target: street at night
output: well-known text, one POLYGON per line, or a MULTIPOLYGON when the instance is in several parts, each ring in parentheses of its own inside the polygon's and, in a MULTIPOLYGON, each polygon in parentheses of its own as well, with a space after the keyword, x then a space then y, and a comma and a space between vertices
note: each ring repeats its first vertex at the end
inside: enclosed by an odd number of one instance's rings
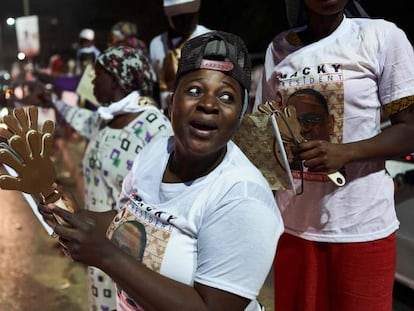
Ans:
MULTIPOLYGON (((57 176, 56 180, 59 186, 77 202, 78 207, 89 206, 84 202, 84 176, 89 177, 90 184, 97 183, 96 179, 90 178, 88 174, 83 175, 87 170, 81 165, 88 141, 92 137, 84 138, 72 128, 74 122, 63 121, 64 117, 63 112, 57 109, 56 101, 60 98, 59 104, 67 100, 68 106, 76 106, 93 110, 97 110, 99 106, 95 89, 100 88, 94 85, 98 79, 96 74, 100 68, 101 79, 105 73, 108 77, 111 73, 101 64, 96 68, 98 55, 111 45, 110 37, 113 33, 112 26, 121 21, 126 24, 136 25, 137 31, 132 37, 143 44, 143 51, 147 52, 149 44, 155 36, 167 30, 169 24, 163 10, 163 0, 127 0, 123 1, 103 0, 62 0, 58 1, 44 0, 2 0, 2 9, 0 13, 0 89, 2 93, 0 104, 0 119, 12 111, 13 107, 21 107, 27 105, 37 106, 42 113, 38 114, 44 117, 42 122, 49 117, 55 121, 55 138, 52 160, 56 167, 57 176), (39 47, 33 55, 19 54, 16 19, 24 17, 35 17, 39 27, 36 33, 39 37, 39 47), (86 74, 80 69, 78 55, 82 41, 87 40, 81 37, 82 30, 88 30, 93 33, 91 43, 98 52, 95 58, 85 67, 89 75, 86 74), (58 76, 68 78, 78 76, 74 88, 60 88, 56 82, 58 76), (62 62, 58 71, 53 72, 52 67, 53 57, 62 62), (35 89, 41 85, 42 92, 35 89), (87 101, 93 97, 97 102, 87 101), (91 97, 85 97, 86 93, 91 97), (50 80, 43 78, 47 76, 50 80)), ((63 253, 61 246, 58 242, 58 238, 49 235, 39 220, 34 214, 21 192, 0 189, 0 207, 1 211, 0 222, 0 311, 88 311, 88 278, 86 266, 74 261, 63 253)), ((253 65, 252 76, 252 82, 256 84, 262 72, 266 49, 276 34, 289 28, 285 12, 284 0, 257 0, 253 1, 247 0, 204 0, 201 5, 199 24, 215 30, 221 30, 236 33, 244 40, 248 48, 244 60, 251 56, 253 65)), ((405 174, 396 175, 391 174, 394 179, 397 206, 400 202, 404 206, 404 210, 396 208, 397 212, 397 217, 400 221, 400 237, 408 238, 402 242, 397 238, 397 254, 400 260, 400 264, 404 272, 395 277, 393 309, 388 311, 414 311, 414 277, 407 277, 405 273, 414 275, 414 242, 413 226, 414 190, 413 173, 409 186, 405 174), (405 178, 407 185, 397 186, 398 177, 405 178)), ((404 41, 408 51, 410 43, 414 43, 414 26, 410 17, 405 13, 412 4, 409 0, 395 0, 391 2, 385 1, 361 0, 360 3, 372 18, 382 18, 393 22, 404 31, 408 39, 404 41)), ((269 274, 259 296, 260 303, 264 305, 266 311, 276 311, 273 306, 274 300, 273 275, 273 269, 269 274)), ((155 84, 148 97, 154 96, 154 103, 161 97, 156 93, 160 90, 159 80, 155 82, 155 68, 150 82, 155 84), (152 90, 156 90, 153 95, 152 90)), ((376 107, 367 100, 371 106, 369 108, 377 114, 377 124, 380 120, 380 107, 391 103, 384 103, 389 99, 380 98, 376 107)), ((93 138, 100 137, 94 135, 113 121, 120 113, 99 124, 100 128, 91 134, 93 138)), ((110 105, 121 102, 123 94, 115 99, 109 96, 99 102, 110 105)), ((395 99, 389 100, 392 104, 399 104, 402 99, 411 98, 410 89, 403 94, 395 99)), ((387 294, 389 299, 393 273, 390 268, 387 294)), ((306 168, 310 172, 316 172, 321 175, 328 174, 328 168, 320 171, 306 168)), ((346 159, 334 169, 340 167, 345 168, 352 160, 346 159)), ((113 184, 108 184, 107 188, 109 192, 118 194, 113 184)), ((378 82, 373 93, 377 99, 381 86, 378 82)), ((377 77, 385 71, 378 70, 373 75, 379 74, 371 80, 387 80, 377 77)), ((269 189, 269 198, 266 207, 273 203, 273 198, 269 189)), ((0 162, 0 175, 7 173, 4 167, 0 162)), ((302 157, 298 163, 303 164, 302 176, 306 162, 302 157)), ((138 89, 133 89, 137 96, 144 97, 138 89)), ((409 110, 411 104, 394 113, 409 110)), ((104 201, 99 193, 93 200, 104 201)), ((307 138, 296 142, 297 147, 304 141, 309 142, 307 138)), ((399 85, 390 83, 390 88, 398 89, 399 85)), ((115 206, 115 198, 109 206, 108 211, 115 206)), ((392 202, 392 190, 390 186, 390 193, 388 202, 392 202)), ((335 97, 344 100, 344 92, 335 97)), ((175 93, 181 80, 177 80, 174 90, 175 93)), ((318 14, 308 15, 318 18, 323 15, 318 12, 318 14)), ((249 87, 245 87, 242 94, 248 94, 249 87)), ((318 119, 309 121, 314 123, 321 122, 323 118, 318 119)), ((105 91, 112 90, 106 85, 101 87, 105 91)), ((388 204, 386 211, 391 211, 392 204, 388 204)), ((294 219, 303 218, 303 210, 300 210, 300 216, 294 219)), ((410 164, 414 165, 414 152, 412 156, 410 164)), ((109 244, 107 240, 101 238, 105 246, 109 244)), ((347 49, 341 49, 342 45, 338 45, 340 53, 347 49)), ((223 158, 227 150, 223 144, 223 158)), ((95 159, 84 157, 95 164, 95 159)), ((269 267, 273 257, 268 256, 269 267)), ((96 252, 91 252, 88 246, 87 251, 96 256, 96 252)), ((273 231, 275 227, 272 221, 270 226, 273 231)), ((167 120, 167 112, 161 119, 167 120)), ((2 137, 3 144, 7 143, 5 137, 2 137)), ((299 71, 295 69, 292 75, 296 75, 299 71)), ((370 259, 368 270, 372 271, 370 259)), ((370 155, 366 157, 370 160, 375 157, 370 155)), ((354 284, 363 284, 363 281, 351 283, 354 284)), ((360 101, 356 100, 352 102, 360 105, 360 101)), ((340 20, 344 15, 338 15, 337 19, 340 20)), ((238 117, 242 119, 243 113, 239 113, 238 117)), ((207 132, 206 128, 197 132, 207 132)), ((265 251, 269 251, 270 247, 264 247, 265 251)), ((394 57, 398 62, 402 63, 399 58, 394 57)), ((384 66, 384 68, 395 68, 392 66, 384 66)), ((249 95, 254 102, 253 93, 249 95)), ((120 175, 119 182, 125 178, 120 175)), ((393 230, 397 227, 395 219, 393 230)), ((355 143, 352 139, 345 142, 355 143)), ((110 81, 116 81, 111 75, 110 81)), ((411 167, 405 171, 414 171, 411 167)), ((182 179, 175 183, 184 183, 182 179)), ((240 295, 239 300, 247 296, 240 295)), ((353 116, 361 117, 356 112, 353 116)), ((363 62, 357 66, 364 67, 363 62)), ((361 278, 361 280, 369 280, 370 278, 361 278)), ((190 70, 198 71, 199 67, 190 70)), ((277 79, 283 80, 280 74, 277 79)), ((340 129, 345 128, 342 122, 340 129)), ((299 236, 304 232, 297 231, 299 236)), ((228 53, 224 61, 228 61, 228 53)), ((158 107, 162 112, 162 104, 158 107)), ((223 255, 227 261, 227 253, 223 255)), ((107 296, 113 298, 117 294, 107 296)), ((342 196, 346 201, 348 196, 342 196)), ((340 205, 332 205, 336 207, 343 207, 340 205)), ((246 269, 242 271, 250 271, 253 269, 246 269)), ((91 196, 92 189, 87 195, 91 196)), ((208 126, 201 124, 207 128, 214 126, 208 126)), ((367 209, 368 204, 362 206, 367 209)), ((255 253, 262 255, 262 251, 255 253)), ((383 304, 383 300, 380 300, 379 304, 383 304)), ((362 35, 357 38, 366 38, 362 35)), ((370 42, 369 39, 361 42, 370 42)), ((103 247, 94 249, 103 250, 103 247)), ((291 265, 290 258, 287 264, 291 265)), ((141 82, 133 84, 138 86, 141 82)), ((122 267, 123 272, 128 271, 122 267)), ((393 75, 398 70, 393 70, 393 75)), ((100 150, 95 152, 100 155, 100 150)), ((94 265, 99 266, 94 260, 94 265)), ((319 20, 313 24, 319 24, 319 20)), ((282 52, 283 57, 288 58, 282 52)), ((414 85, 407 82, 406 85, 414 85)), ((122 84, 118 90, 122 90, 122 84)), ((276 95, 276 87, 273 91, 276 95)), ((394 148, 388 148, 394 152, 394 148)), ((109 169, 105 173, 113 171, 109 169)), ((335 269, 339 266, 335 263, 335 269)), ((193 178, 190 183, 197 179, 193 178)), ((84 160, 83 165, 88 162, 84 160)), ((390 173, 388 167, 386 172, 390 173)), ((383 162, 380 167, 383 169, 383 162)), ((391 185, 391 178, 388 179, 391 185)), ((83 235, 88 237, 93 235, 83 235)), ((288 278, 292 278, 289 273, 288 278)), ((370 55, 369 60, 373 59, 370 55)), ((304 207, 307 203, 300 206, 304 207)), ((6 123, 1 120, 0 123, 6 123)), ((354 62, 354 58, 350 58, 354 62)), ((300 117, 298 113, 298 121, 300 117)), ((263 245, 267 244, 255 243, 263 245)))

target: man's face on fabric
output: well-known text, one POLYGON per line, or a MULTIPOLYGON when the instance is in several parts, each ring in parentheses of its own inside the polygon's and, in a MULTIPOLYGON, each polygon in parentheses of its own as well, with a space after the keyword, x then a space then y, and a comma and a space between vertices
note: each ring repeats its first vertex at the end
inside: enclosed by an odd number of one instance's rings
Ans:
POLYGON ((292 105, 296 108, 297 116, 302 129, 300 134, 307 140, 325 140, 329 141, 330 137, 333 133, 334 120, 332 115, 329 115, 324 108, 322 103, 320 103, 316 97, 311 94, 305 94, 292 95, 288 100, 287 105, 292 105))

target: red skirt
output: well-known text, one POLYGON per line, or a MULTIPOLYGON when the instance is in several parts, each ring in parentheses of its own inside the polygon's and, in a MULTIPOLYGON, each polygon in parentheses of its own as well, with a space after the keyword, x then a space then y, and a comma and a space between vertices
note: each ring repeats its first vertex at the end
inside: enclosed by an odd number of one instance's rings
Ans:
POLYGON ((368 242, 348 243, 333 243, 309 241, 284 233, 279 241, 273 268, 274 272, 275 306, 275 311, 392 311, 392 297, 396 259, 396 250, 395 233, 383 239, 368 242))

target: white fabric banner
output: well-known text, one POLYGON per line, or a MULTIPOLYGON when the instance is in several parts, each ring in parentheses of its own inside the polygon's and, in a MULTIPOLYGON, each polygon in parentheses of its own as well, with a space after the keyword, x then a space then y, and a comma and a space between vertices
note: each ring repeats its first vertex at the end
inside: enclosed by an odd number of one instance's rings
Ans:
POLYGON ((19 52, 23 52, 27 57, 38 55, 40 51, 39 28, 38 16, 34 15, 32 16, 28 16, 20 17, 16 18, 16 30, 18 49, 19 52))

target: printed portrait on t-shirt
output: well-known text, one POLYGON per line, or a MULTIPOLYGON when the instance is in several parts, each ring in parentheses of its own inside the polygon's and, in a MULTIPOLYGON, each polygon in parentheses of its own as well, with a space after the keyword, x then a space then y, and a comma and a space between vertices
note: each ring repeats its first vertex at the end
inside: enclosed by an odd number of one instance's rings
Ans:
POLYGON ((136 258, 137 260, 142 261, 146 244, 146 233, 144 225, 137 221, 127 221, 123 223, 113 232, 111 240, 121 249, 125 252, 136 258))
MULTIPOLYGON (((334 143, 341 143, 343 138, 343 103, 344 95, 342 66, 339 64, 323 64, 314 68, 310 67, 304 68, 295 72, 278 73, 279 78, 278 99, 281 100, 280 107, 295 106, 297 118, 301 128, 300 134, 303 139, 308 140, 325 140, 334 143)), ((304 178, 310 180, 328 181, 325 174, 304 172, 304 178)), ((291 161, 292 174, 294 178, 303 178, 298 172, 303 169, 300 162, 291 161)), ((290 146, 286 146, 287 153, 289 153, 290 146)))
MULTIPOLYGON (((130 199, 116 216, 110 225, 107 232, 107 237, 116 245, 125 252, 141 262, 150 269, 159 273, 161 268, 162 261, 165 254, 165 250, 171 234, 171 225, 156 220, 154 216, 155 207, 146 204, 132 194, 130 199)), ((121 302, 123 310, 130 311, 142 311, 143 309, 121 289, 117 286, 117 299, 121 302)))

